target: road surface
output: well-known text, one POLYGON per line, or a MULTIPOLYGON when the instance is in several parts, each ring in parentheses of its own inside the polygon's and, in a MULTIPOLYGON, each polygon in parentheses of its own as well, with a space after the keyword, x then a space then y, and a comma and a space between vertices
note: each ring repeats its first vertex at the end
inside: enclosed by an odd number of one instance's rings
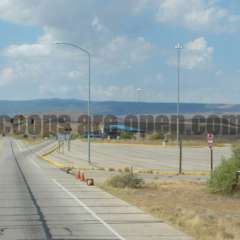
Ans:
MULTIPOLYGON (((179 151, 177 147, 172 146, 166 147, 154 145, 119 144, 99 143, 92 143, 92 162, 98 166, 108 168, 116 168, 114 169, 129 167, 131 166, 138 169, 149 169, 165 171, 178 171, 179 161, 179 151)), ((183 171, 210 171, 210 153, 208 147, 183 147, 183 171)), ((64 154, 55 152, 53 155, 57 160, 62 162, 81 166, 86 165, 87 153, 87 144, 78 140, 76 141, 72 141, 70 153, 65 149, 64 154)), ((228 158, 231 154, 231 149, 230 145, 225 147, 220 147, 214 148, 214 167, 218 166, 221 162, 223 157, 228 158)))
POLYGON ((0 160, 0 239, 19 240, 55 239, 62 240, 66 239, 93 240, 118 240, 145 240, 149 239, 156 240, 162 239, 169 240, 186 240, 191 238, 170 226, 150 216, 145 214, 140 210, 130 205, 95 187, 89 187, 63 172, 36 157, 36 153, 45 147, 46 143, 33 147, 24 150, 20 145, 11 139, 5 139, 0 160))

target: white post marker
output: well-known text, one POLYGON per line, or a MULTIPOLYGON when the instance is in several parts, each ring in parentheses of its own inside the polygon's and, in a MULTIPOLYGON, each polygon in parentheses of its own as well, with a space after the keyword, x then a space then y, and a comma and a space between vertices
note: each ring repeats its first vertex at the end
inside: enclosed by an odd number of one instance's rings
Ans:
POLYGON ((214 139, 214 135, 211 133, 209 133, 207 137, 208 142, 208 146, 210 150, 211 167, 211 173, 213 173, 213 149, 214 139))

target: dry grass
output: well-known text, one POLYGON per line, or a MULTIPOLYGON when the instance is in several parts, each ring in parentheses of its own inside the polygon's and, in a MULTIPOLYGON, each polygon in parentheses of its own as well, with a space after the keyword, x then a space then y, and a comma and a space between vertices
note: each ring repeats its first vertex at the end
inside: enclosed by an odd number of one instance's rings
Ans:
POLYGON ((239 196, 229 197, 213 195, 208 192, 205 184, 195 183, 177 182, 179 183, 163 183, 148 185, 142 189, 118 189, 105 185, 102 187, 106 190, 119 197, 143 209, 150 214, 176 226, 199 240, 207 240, 240 239, 240 200, 239 196))
POLYGON ((28 138, 21 138, 22 142, 26 145, 28 146, 29 145, 35 145, 40 144, 45 140, 41 138, 34 138, 30 137, 28 138))

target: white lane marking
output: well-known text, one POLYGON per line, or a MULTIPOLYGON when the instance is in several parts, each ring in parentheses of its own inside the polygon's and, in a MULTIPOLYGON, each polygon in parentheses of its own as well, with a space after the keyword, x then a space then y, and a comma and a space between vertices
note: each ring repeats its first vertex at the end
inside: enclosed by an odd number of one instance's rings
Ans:
POLYGON ((53 182, 60 188, 65 192, 78 203, 82 207, 88 212, 97 220, 102 224, 111 232, 120 240, 127 240, 123 237, 118 233, 107 223, 102 219, 91 209, 83 202, 79 199, 73 194, 70 192, 55 179, 52 179, 53 182))
POLYGON ((20 152, 21 151, 22 153, 23 150, 18 141, 15 141, 16 144, 20 152))
POLYGON ((32 158, 31 160, 32 164, 36 166, 37 168, 41 169, 41 168, 32 158))

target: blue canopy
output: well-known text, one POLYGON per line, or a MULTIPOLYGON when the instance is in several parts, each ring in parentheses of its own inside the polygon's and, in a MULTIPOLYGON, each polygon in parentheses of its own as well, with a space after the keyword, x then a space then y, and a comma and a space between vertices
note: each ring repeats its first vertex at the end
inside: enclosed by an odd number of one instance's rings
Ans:
POLYGON ((128 127, 128 126, 121 124, 117 124, 113 125, 110 125, 109 128, 110 131, 116 131, 131 132, 133 133, 138 132, 143 132, 141 129, 137 128, 128 127))

